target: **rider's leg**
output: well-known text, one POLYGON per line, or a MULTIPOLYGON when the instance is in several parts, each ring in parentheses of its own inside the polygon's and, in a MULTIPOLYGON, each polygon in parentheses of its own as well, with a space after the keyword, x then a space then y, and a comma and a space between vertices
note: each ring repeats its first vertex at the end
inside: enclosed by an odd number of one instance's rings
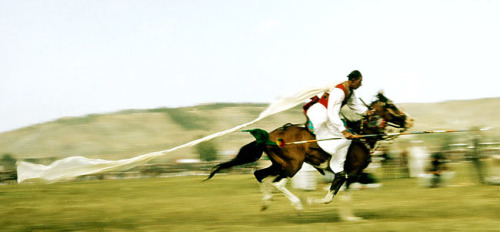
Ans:
POLYGON ((314 133, 316 134, 317 132, 316 130, 321 128, 326 121, 328 120, 327 115, 327 110, 323 105, 319 104, 313 104, 307 111, 306 115, 310 122, 311 122, 314 129, 314 133))
POLYGON ((340 189, 347 179, 347 176, 344 171, 344 165, 348 149, 352 141, 345 139, 340 139, 342 140, 328 141, 317 142, 321 147, 325 147, 326 152, 333 153, 335 154, 330 161, 330 166, 331 170, 335 173, 335 177, 333 181, 329 191, 328 191, 326 196, 322 199, 316 200, 310 200, 309 203, 320 203, 326 204, 331 202, 340 189))
POLYGON ((343 139, 339 139, 330 145, 331 147, 332 157, 330 161, 330 166, 331 170, 335 173, 340 173, 344 171, 344 166, 347 154, 349 147, 351 144, 351 140, 343 139))

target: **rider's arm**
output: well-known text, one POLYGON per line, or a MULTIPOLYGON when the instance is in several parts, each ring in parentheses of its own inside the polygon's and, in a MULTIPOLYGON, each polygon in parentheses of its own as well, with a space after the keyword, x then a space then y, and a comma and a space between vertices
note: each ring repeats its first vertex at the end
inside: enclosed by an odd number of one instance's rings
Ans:
POLYGON ((329 98, 328 101, 328 108, 327 112, 328 120, 331 124, 333 127, 337 128, 339 132, 342 132, 346 130, 346 129, 340 117, 340 111, 345 95, 343 91, 341 89, 337 88, 332 88, 330 92, 329 98))
POLYGON ((351 96, 348 100, 346 104, 347 104, 349 108, 356 112, 357 114, 364 115, 367 111, 368 110, 367 107, 362 104, 361 103, 361 102, 357 100, 357 96, 356 98, 354 91, 351 96))

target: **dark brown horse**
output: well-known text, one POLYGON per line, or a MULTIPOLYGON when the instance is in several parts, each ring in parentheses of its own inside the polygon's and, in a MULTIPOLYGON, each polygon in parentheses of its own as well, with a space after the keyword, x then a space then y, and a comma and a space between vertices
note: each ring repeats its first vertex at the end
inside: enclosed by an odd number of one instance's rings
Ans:
MULTIPOLYGON (((207 180, 213 177, 218 171, 239 165, 255 162, 261 158, 262 154, 266 153, 271 161, 271 166, 254 172, 256 179, 262 183, 261 188, 264 195, 264 200, 263 210, 269 206, 273 188, 281 191, 291 201, 293 206, 299 211, 303 208, 300 199, 285 188, 286 179, 294 176, 301 168, 304 162, 308 163, 317 169, 320 173, 331 172, 329 168, 329 162, 331 155, 323 151, 315 141, 315 136, 305 126, 299 125, 287 124, 265 135, 265 140, 259 139, 242 147, 236 157, 229 161, 214 166, 207 180), (264 142, 282 140, 287 144, 279 146, 264 142), (310 141, 302 144, 290 144, 296 141, 310 141)), ((376 98, 368 107, 374 114, 370 116, 365 116, 357 121, 346 121, 348 128, 359 135, 371 135, 353 140, 349 148, 344 166, 344 173, 336 173, 329 192, 325 198, 320 200, 313 200, 309 203, 330 203, 343 184, 346 183, 346 190, 354 182, 371 161, 371 151, 375 148, 377 141, 385 139, 383 135, 389 125, 405 130, 412 125, 413 119, 401 111, 387 98, 383 94, 379 93, 376 98)))

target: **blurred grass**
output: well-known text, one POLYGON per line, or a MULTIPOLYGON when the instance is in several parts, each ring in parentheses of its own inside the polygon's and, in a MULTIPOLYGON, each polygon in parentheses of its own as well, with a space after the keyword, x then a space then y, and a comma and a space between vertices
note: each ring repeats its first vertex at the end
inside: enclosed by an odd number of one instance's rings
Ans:
MULTIPOLYGON (((198 176, 185 177, 55 183, 50 185, 38 184, 8 185, 0 186, 0 203, 2 207, 0 214, 0 231, 253 231, 441 231, 500 231, 500 186, 474 185, 469 172, 463 170, 469 167, 462 165, 454 168, 459 172, 450 187, 432 189, 419 187, 416 179, 407 179, 385 180, 381 189, 353 191, 353 204, 356 214, 368 220, 361 222, 341 222, 337 210, 339 206, 337 199, 328 205, 306 206, 305 211, 300 216, 295 213, 288 201, 282 195, 277 195, 271 207, 266 212, 259 212, 261 194, 257 183, 251 174, 239 175, 219 175, 207 182, 203 183, 204 177, 198 176)), ((289 188, 300 197, 323 197, 326 192, 320 188, 315 191, 300 191, 289 188)))

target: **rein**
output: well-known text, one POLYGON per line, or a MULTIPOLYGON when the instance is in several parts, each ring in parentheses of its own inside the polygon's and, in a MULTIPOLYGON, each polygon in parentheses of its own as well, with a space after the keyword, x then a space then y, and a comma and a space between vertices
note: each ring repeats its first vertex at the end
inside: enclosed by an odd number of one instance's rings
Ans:
MULTIPOLYGON (((389 137, 403 135, 425 134, 443 133, 464 132, 485 131, 492 129, 492 127, 485 127, 487 128, 474 129, 466 130, 468 129, 462 130, 430 130, 426 131, 410 132, 400 132, 392 133, 376 134, 358 135, 361 136, 357 138, 361 138, 383 137, 389 137)), ((307 140, 291 142, 286 142, 282 139, 278 139, 278 143, 274 144, 279 146, 282 147, 285 145, 301 144, 320 141, 334 140, 341 139, 345 139, 342 137, 337 137, 335 138, 318 139, 312 140, 307 140), (279 142, 280 140, 282 143, 281 145, 279 142)))
POLYGON ((378 116, 364 116, 361 118, 361 122, 360 129, 361 132, 366 128, 378 131, 379 130, 385 130, 386 126, 387 128, 388 123, 386 120, 381 117, 377 115, 378 116), (377 118, 379 119, 370 121, 369 118, 372 117, 379 117, 377 118))
MULTIPOLYGON (((396 128, 404 128, 404 127, 388 121, 378 114, 374 114, 372 115, 365 115, 361 117, 360 124, 360 128, 359 133, 363 133, 364 129, 368 129, 375 132, 374 134, 359 135, 361 134, 356 135, 357 139, 377 138, 377 137, 383 140, 392 137, 396 137, 395 135, 389 136, 385 132, 388 126, 396 128)), ((344 137, 340 137, 336 138, 331 138, 308 140, 288 142, 281 138, 278 139, 275 144, 280 147, 284 147, 286 145, 292 145, 309 143, 313 142, 333 140, 344 139, 344 137)), ((361 102, 370 110, 372 110, 373 103, 369 106, 360 98, 361 102)), ((265 144, 273 144, 275 143, 270 141, 265 144)), ((372 148, 372 146, 365 144, 367 147, 372 148)), ((346 118, 343 114, 342 117, 346 118)), ((363 143, 367 143, 364 140, 363 143)))

